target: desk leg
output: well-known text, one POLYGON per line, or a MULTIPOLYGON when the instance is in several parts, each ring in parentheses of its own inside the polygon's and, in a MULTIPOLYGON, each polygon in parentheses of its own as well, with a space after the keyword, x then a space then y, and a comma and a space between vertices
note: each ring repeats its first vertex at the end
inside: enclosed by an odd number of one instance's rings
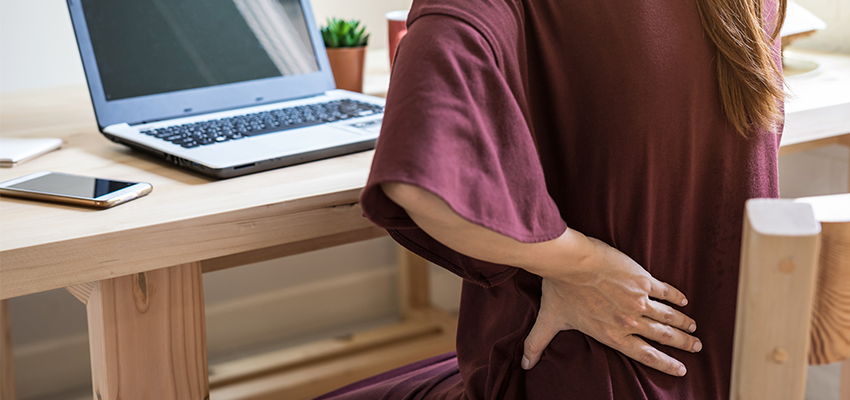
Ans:
MULTIPOLYGON (((850 148, 850 133, 842 135, 830 137, 823 139, 806 142, 782 147, 779 151, 780 155, 790 154, 794 153, 831 145, 841 145, 850 148)), ((850 192, 850 178, 848 178, 848 192, 850 192)))
POLYGON ((430 281, 427 261, 399 245, 397 245, 399 253, 399 289, 400 311, 402 318, 407 319, 413 315, 416 311, 426 309, 430 307, 430 281))
POLYGON ((8 300, 0 300, 0 400, 12 400, 16 399, 16 393, 14 363, 12 347, 11 330, 9 315, 8 300))
MULTIPOLYGON (((850 134, 846 134, 848 135, 844 135, 839 138, 839 143, 846 147, 850 150, 850 134)), ((848 192, 850 192, 850 171, 848 171, 848 192)), ((850 396, 849 392, 847 396, 850 396)))
POLYGON ((85 303, 87 308, 92 364, 94 398, 98 400, 135 399, 184 400, 209 400, 209 390, 202 280, 200 263, 191 263, 148 272, 121 277, 69 288, 70 292, 85 303))

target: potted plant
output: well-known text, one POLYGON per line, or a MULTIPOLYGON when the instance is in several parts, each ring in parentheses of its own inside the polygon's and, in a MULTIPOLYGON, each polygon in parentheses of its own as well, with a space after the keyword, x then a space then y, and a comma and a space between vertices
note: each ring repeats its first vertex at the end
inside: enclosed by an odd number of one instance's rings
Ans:
POLYGON ((327 26, 321 28, 321 32, 327 51, 335 81, 338 88, 357 92, 362 92, 366 48, 370 34, 365 33, 365 26, 361 27, 358 20, 347 21, 335 18, 327 19, 327 26))

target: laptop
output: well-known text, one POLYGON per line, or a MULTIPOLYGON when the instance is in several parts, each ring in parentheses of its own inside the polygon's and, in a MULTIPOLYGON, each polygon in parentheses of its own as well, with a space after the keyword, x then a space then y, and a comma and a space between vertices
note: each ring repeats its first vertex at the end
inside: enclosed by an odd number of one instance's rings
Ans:
POLYGON ((67 0, 99 129, 110 140, 170 161, 176 165, 218 178, 227 178, 374 148, 382 122, 384 99, 336 89, 325 48, 308 0, 67 0))

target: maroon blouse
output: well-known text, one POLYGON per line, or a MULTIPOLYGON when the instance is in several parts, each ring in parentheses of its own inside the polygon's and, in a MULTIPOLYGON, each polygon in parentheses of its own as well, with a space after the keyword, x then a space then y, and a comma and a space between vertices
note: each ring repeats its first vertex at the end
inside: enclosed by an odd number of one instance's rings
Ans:
POLYGON ((721 110, 713 64, 713 46, 703 32, 694 2, 677 0, 416 0, 408 20, 409 33, 402 41, 395 61, 383 125, 370 178, 361 198, 364 214, 412 251, 464 278, 457 343, 460 379, 420 397, 484 399, 717 399, 728 398, 742 220, 745 199, 777 196, 777 157, 780 132, 756 132, 747 140, 734 131, 721 110), (539 310, 541 278, 520 269, 471 259, 442 245, 416 227, 404 211, 385 196, 379 185, 385 182, 406 182, 434 192, 465 219, 523 242, 541 242, 557 237, 568 227, 601 240, 627 254, 657 278, 682 290, 691 302, 682 311, 695 319, 704 349, 697 355, 655 344, 687 366, 688 374, 682 379, 649 369, 578 331, 562 331, 547 348, 539 364, 529 371, 520 369, 523 344, 539 310))

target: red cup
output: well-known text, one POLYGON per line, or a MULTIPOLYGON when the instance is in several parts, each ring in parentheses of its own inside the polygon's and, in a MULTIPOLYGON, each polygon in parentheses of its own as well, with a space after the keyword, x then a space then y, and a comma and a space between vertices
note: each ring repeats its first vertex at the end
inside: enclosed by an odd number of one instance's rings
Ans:
POLYGON ((392 11, 385 14, 388 22, 389 50, 390 63, 391 69, 393 63, 397 48, 400 41, 407 33, 406 23, 409 10, 400 10, 398 11, 392 11))

